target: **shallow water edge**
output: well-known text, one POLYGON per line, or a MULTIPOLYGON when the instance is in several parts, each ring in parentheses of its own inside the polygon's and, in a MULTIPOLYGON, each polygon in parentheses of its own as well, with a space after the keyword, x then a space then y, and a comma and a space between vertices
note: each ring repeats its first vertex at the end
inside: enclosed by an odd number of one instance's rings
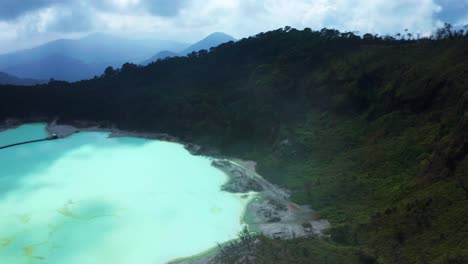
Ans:
MULTIPOLYGON (((245 198, 246 203, 241 221, 252 231, 260 233, 270 237, 284 239, 307 236, 322 236, 324 230, 330 227, 329 221, 319 218, 317 214, 309 208, 292 203, 289 199, 289 192, 270 183, 261 177, 255 170, 255 162, 220 156, 206 148, 193 144, 185 142, 166 134, 133 132, 120 130, 115 128, 107 128, 98 123, 77 122, 71 125, 63 124, 58 125, 56 121, 42 122, 47 128, 49 135, 55 134, 60 138, 65 138, 79 132, 105 132, 109 133, 108 137, 132 137, 171 142, 182 144, 192 155, 207 156, 213 160, 212 166, 224 172, 229 178, 228 182, 222 187, 224 191, 236 193, 245 198)), ((187 258, 176 259, 168 263, 209 263, 218 252, 218 246, 187 258)), ((0 127, 0 131, 20 126, 25 123, 17 120, 6 120, 0 127)))

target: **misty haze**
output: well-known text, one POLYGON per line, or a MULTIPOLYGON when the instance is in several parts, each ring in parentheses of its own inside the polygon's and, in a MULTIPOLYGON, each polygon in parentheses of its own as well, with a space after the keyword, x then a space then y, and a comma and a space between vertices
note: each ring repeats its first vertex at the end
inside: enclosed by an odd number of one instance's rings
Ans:
POLYGON ((462 0, 144 0, 40 0, 34 1, 0 0, 0 264, 137 264, 269 264, 468 263, 468 0, 462 0))

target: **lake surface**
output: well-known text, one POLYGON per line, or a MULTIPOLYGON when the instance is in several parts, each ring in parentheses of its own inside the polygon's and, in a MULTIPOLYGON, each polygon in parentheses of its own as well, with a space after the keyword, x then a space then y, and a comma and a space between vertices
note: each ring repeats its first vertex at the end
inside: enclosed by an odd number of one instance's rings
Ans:
MULTIPOLYGON (((165 263, 173 259, 195 255, 236 237, 242 227, 241 220, 246 201, 236 195, 220 191, 220 186, 228 179, 223 173, 210 165, 211 159, 191 155, 179 144, 133 138, 107 138, 108 133, 88 132, 76 134, 65 139, 36 143, 0 150, 0 263, 94 264, 110 263, 117 264, 150 264, 165 263)), ((6 145, 24 140, 40 139, 47 136, 44 124, 31 124, 0 133, 0 145, 6 145)))

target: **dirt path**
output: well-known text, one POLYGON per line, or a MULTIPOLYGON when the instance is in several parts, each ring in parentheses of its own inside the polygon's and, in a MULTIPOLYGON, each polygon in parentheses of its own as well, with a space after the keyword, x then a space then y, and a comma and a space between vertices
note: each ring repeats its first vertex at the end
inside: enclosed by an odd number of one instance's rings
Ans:
POLYGON ((297 205, 289 200, 290 194, 285 190, 269 182, 259 175, 256 170, 256 163, 252 161, 246 161, 238 159, 234 159, 230 161, 225 161, 223 171, 230 175, 234 172, 238 172, 237 174, 246 177, 260 185, 262 189, 259 193, 260 198, 250 204, 248 210, 253 219, 251 223, 255 229, 267 236, 284 239, 288 239, 296 237, 310 236, 314 235, 319 236, 324 236, 323 231, 330 227, 330 223, 324 219, 320 219, 319 215, 313 210, 306 206, 297 205))
MULTIPOLYGON (((213 161, 212 165, 226 173, 230 177, 230 181, 223 186, 223 190, 238 193, 249 193, 253 191, 258 193, 257 198, 251 201, 246 210, 249 216, 248 223, 254 230, 272 238, 289 239, 297 237, 312 236, 324 236, 323 231, 330 227, 330 223, 324 219, 320 219, 319 215, 313 210, 306 206, 297 205, 289 200, 290 196, 289 192, 269 182, 259 175, 256 170, 256 163, 253 161, 247 161, 239 159, 219 159, 213 161)), ((59 124, 55 121, 48 123, 47 130, 50 135, 55 134, 60 138, 65 138, 81 131, 98 132, 110 132, 109 137, 136 137, 173 142, 177 142, 184 145, 188 151, 195 155, 204 154, 200 151, 201 147, 193 144, 188 144, 180 141, 176 138, 166 134, 150 133, 144 133, 124 131, 114 128, 105 128, 96 124, 92 125, 86 122, 81 123, 77 121, 74 125, 59 124)), ((202 256, 202 257, 190 260, 184 260, 173 262, 179 264, 197 264, 210 263, 214 256, 202 256)), ((0 127, 0 131, 19 126, 23 122, 12 122, 0 127)))

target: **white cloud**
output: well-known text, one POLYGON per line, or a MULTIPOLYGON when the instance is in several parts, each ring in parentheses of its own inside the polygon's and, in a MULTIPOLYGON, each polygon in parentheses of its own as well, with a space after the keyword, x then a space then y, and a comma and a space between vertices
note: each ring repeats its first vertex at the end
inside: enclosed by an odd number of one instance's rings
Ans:
POLYGON ((208 33, 212 31, 226 31, 239 37, 251 35, 259 32, 274 29, 288 25, 298 28, 310 27, 314 29, 320 29, 324 27, 335 28, 342 30, 377 33, 382 34, 400 32, 407 28, 414 32, 429 32, 438 24, 434 19, 434 14, 441 11, 441 7, 432 0, 355 0, 351 1, 343 0, 274 0, 252 1, 226 0, 222 1, 204 0, 193 0, 191 5, 184 10, 176 20, 183 28, 188 26, 191 30, 208 33))
POLYGON ((188 42, 194 41, 214 31, 223 31, 239 38, 289 25, 298 28, 309 27, 316 30, 326 27, 342 30, 389 34, 402 31, 407 28, 413 32, 428 33, 441 23, 433 17, 442 9, 434 0, 272 0, 173 0, 169 1, 157 0, 105 0, 101 1, 83 0, 69 0, 47 7, 43 7, 6 23, 0 22, 0 30, 7 33, 0 33, 0 41, 13 41, 12 30, 16 32, 16 39, 42 39, 58 35, 66 36, 98 31, 120 34, 143 35, 150 35, 165 39, 171 39, 188 42))

